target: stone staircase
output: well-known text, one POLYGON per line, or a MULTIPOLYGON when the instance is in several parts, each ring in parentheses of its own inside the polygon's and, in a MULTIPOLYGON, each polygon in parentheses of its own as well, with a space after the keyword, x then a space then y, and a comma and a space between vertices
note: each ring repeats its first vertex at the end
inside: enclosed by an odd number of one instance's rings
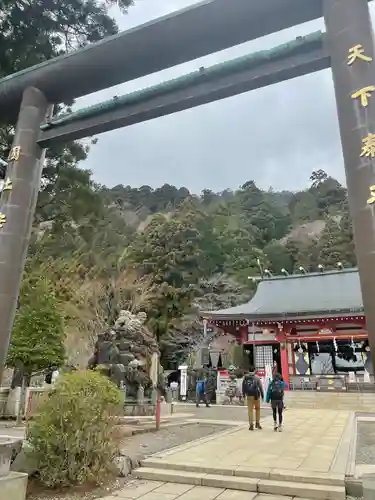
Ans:
POLYGON ((284 470, 238 467, 234 470, 210 466, 201 466, 185 463, 178 464, 155 458, 150 458, 141 462, 141 467, 133 472, 134 476, 140 479, 176 483, 189 484, 197 486, 205 486, 283 496, 313 500, 346 500, 344 475, 284 470))
POLYGON ((375 393, 347 392, 338 393, 336 392, 319 392, 306 390, 304 391, 288 391, 285 395, 285 401, 288 408, 312 409, 339 410, 362 412, 375 412, 375 393))

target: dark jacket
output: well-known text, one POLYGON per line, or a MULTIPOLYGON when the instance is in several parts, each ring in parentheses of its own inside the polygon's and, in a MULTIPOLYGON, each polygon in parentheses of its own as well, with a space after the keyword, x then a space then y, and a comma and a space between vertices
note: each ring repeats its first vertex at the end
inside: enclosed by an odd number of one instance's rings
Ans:
POLYGON ((258 394, 254 397, 259 398, 260 396, 263 400, 264 398, 264 393, 262 383, 260 379, 255 373, 256 372, 250 372, 249 374, 245 375, 242 385, 242 391, 244 396, 247 396, 247 379, 252 378, 254 378, 256 385, 258 394))

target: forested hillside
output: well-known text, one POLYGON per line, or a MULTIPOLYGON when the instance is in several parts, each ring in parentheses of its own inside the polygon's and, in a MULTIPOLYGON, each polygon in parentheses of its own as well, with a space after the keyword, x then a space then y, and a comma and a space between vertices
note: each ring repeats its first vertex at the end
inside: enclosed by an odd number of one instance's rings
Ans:
POLYGON ((284 267, 290 274, 301 266, 308 270, 316 270, 319 263, 333 269, 340 260, 346 266, 355 265, 355 260, 345 188, 322 172, 313 172, 310 187, 298 193, 261 191, 252 180, 245 183, 237 190, 216 193, 206 190, 199 196, 189 193, 188 189, 165 185, 160 188, 119 186, 109 189, 95 185, 89 173, 72 164, 56 174, 54 182, 47 183, 41 192, 27 266, 26 281, 41 275, 49 277, 64 312, 71 362, 85 359, 87 348, 98 332, 114 321, 121 309, 129 307, 136 311, 145 311, 148 316, 148 325, 162 346, 165 361, 179 358, 201 338, 201 326, 197 319, 197 310, 229 307, 247 300, 252 294, 254 285, 251 279, 267 269, 278 275, 284 267))
MULTIPOLYGON (((97 333, 113 323, 120 310, 126 308, 147 313, 149 327, 160 343, 164 363, 178 360, 200 339, 201 327, 197 319, 197 310, 227 307, 243 302, 251 296, 254 285, 251 278, 267 268, 277 275, 284 268, 291 273, 300 266, 314 271, 319 263, 331 269, 340 261, 347 266, 356 264, 345 189, 321 170, 313 172, 310 180, 306 179, 306 190, 297 193, 261 191, 251 179, 237 189, 215 193, 206 188, 199 196, 185 188, 166 184, 155 190, 146 185, 139 188, 121 185, 112 188, 96 185, 89 171, 81 169, 87 154, 95 154, 95 144, 89 149, 76 142, 48 151, 19 307, 19 315, 23 305, 38 304, 38 287, 32 284, 41 277, 49 282, 64 320, 68 358, 71 363, 85 363, 97 333)), ((106 11, 109 2, 61 1, 57 10, 53 1, 41 0, 30 2, 0 1, 0 77, 4 76, 117 31, 115 24, 106 11)), ((6 158, 12 141, 13 124, 4 124, 0 129, 0 157, 6 158)), ((122 0, 124 9, 131 4, 131 0, 122 0)))

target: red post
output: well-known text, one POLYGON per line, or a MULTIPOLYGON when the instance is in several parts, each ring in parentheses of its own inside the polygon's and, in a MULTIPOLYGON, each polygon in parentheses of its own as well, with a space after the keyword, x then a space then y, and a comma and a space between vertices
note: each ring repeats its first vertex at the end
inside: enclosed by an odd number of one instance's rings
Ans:
POLYGON ((287 385, 287 390, 289 390, 290 379, 289 378, 289 372, 288 353, 286 340, 282 341, 280 346, 281 368, 281 373, 284 380, 287 385))
POLYGON ((160 430, 161 416, 161 398, 159 390, 157 390, 156 402, 155 415, 156 425, 156 429, 157 431, 160 430))

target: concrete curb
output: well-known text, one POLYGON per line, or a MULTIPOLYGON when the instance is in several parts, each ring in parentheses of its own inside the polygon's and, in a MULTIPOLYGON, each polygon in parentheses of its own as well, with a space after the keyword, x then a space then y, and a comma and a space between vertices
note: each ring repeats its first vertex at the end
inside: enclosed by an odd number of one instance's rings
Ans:
POLYGON ((373 500, 375 497, 375 474, 367 475, 363 476, 363 500, 373 500))
POLYGON ((352 431, 347 466, 345 473, 345 481, 346 491, 348 495, 355 497, 361 498, 363 495, 363 490, 362 481, 355 477, 355 461, 357 442, 357 425, 358 413, 356 412, 353 416, 354 421, 352 431))
MULTIPOLYGON (((358 421, 369 420, 374 420, 375 413, 355 411, 354 416, 354 422, 347 466, 345 482, 347 494, 353 497, 361 498, 364 496, 366 500, 364 489, 364 485, 366 474, 358 474, 356 463, 357 435, 358 437, 358 421)), ((375 498, 373 495, 371 499, 375 498)))
MULTIPOLYGON (((356 417, 354 412, 350 416, 341 436, 334 458, 331 468, 332 472, 337 473, 343 473, 348 476, 348 468, 350 464, 352 456, 353 445, 353 441, 356 437, 356 417)), ((354 451, 355 449, 355 443, 354 445, 354 451)))
POLYGON ((347 477, 355 477, 355 463, 357 443, 357 436, 358 430, 357 426, 358 418, 358 414, 354 413, 352 417, 353 421, 352 422, 351 436, 349 452, 348 457, 347 467, 345 473, 347 477))

